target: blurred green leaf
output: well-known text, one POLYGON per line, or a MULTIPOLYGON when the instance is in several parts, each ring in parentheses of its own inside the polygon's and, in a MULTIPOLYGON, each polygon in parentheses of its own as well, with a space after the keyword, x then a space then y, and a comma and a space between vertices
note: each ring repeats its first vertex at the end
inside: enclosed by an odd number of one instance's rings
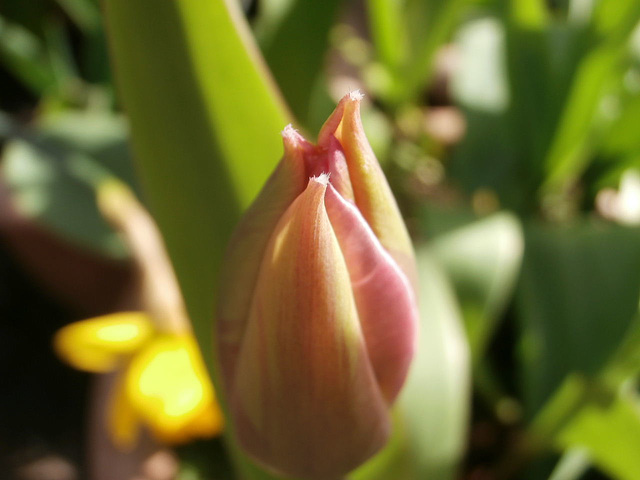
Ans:
POLYGON ((332 102, 328 100, 328 111, 316 112, 313 103, 326 87, 323 68, 327 54, 329 31, 336 19, 341 0, 328 0, 321 2, 310 2, 303 0, 281 0, 277 1, 264 2, 255 29, 265 58, 288 104, 299 121, 312 131, 317 131, 333 108, 332 102))
POLYGON ((416 0, 407 0, 406 4, 405 17, 413 48, 408 60, 403 90, 400 94, 403 100, 415 100, 424 90, 430 81, 433 71, 435 55, 439 47, 452 38, 454 30, 459 24, 468 8, 476 0, 432 0, 428 1, 416 0))
POLYGON ((553 63, 549 50, 562 41, 566 45, 569 38, 557 36, 559 42, 550 42, 551 33, 548 27, 548 18, 543 12, 547 9, 540 0, 526 2, 528 7, 514 0, 509 0, 501 18, 505 28, 506 61, 509 81, 510 103, 507 119, 509 123, 509 135, 514 141, 514 159, 509 174, 511 182, 502 181, 504 186, 512 182, 515 191, 520 193, 508 206, 516 208, 521 211, 532 209, 530 204, 534 199, 533 193, 537 190, 542 180, 542 163, 555 128, 560 110, 564 101, 567 80, 558 74, 558 69, 553 67, 559 64, 565 64, 564 68, 570 70, 575 60, 575 52, 570 48, 559 49, 554 54, 560 58, 553 63))
POLYGON ((377 53, 378 60, 394 73, 398 73, 399 69, 406 60, 408 52, 407 35, 403 10, 406 6, 406 1, 402 0, 367 0, 367 12, 369 27, 374 45, 377 53))
POLYGON ((546 188, 558 187, 568 180, 574 179, 583 169, 588 157, 585 151, 594 119, 595 112, 603 94, 603 88, 606 82, 617 69, 618 64, 622 57, 624 45, 607 45, 589 53, 581 63, 569 95, 556 132, 545 161, 547 173, 546 188))
POLYGON ((586 221, 573 226, 547 227, 531 224, 525 229, 525 254, 518 294, 518 308, 522 331, 521 346, 525 406, 530 414, 537 410, 570 372, 577 372, 594 375, 619 347, 637 311, 640 288, 640 230, 586 221))
POLYGON ((555 467, 548 480, 577 480, 582 477, 591 464, 591 461, 588 452, 583 448, 569 448, 563 455, 555 467))
POLYGON ((420 301, 421 329, 417 354, 405 387, 399 400, 399 404, 405 418, 410 447, 418 466, 419 478, 447 479, 455 477, 465 449, 470 407, 470 350, 463 328, 460 310, 451 286, 445 274, 440 269, 428 249, 422 248, 417 251, 418 270, 420 277, 420 301))
POLYGON ((466 193, 471 194, 481 188, 490 189, 496 193, 502 204, 508 208, 521 207, 524 179, 520 174, 523 158, 518 155, 518 145, 508 113, 510 97, 505 58, 506 53, 504 25, 496 17, 481 17, 465 24, 457 33, 456 42, 460 57, 460 66, 452 80, 452 95, 465 114, 467 126, 466 134, 454 149, 451 157, 450 174, 466 193))
POLYGON ((24 214, 41 222, 60 235, 87 248, 112 256, 121 257, 125 254, 125 249, 118 236, 106 223, 99 212, 95 200, 95 185, 107 176, 115 176, 131 185, 134 177, 132 166, 127 147, 127 128, 123 118, 106 112, 79 112, 67 111, 43 116, 35 130, 19 131, 17 137, 7 143, 4 150, 2 171, 18 209, 24 214))
POLYGON ((562 430, 557 437, 557 444, 563 448, 583 448, 587 450, 593 462, 601 468, 620 480, 635 480, 640 478, 640 458, 637 454, 640 449, 640 404, 637 394, 630 392, 622 392, 611 401, 602 403, 592 402, 580 410, 567 427, 562 430))
POLYGON ((434 480, 455 479, 465 449, 470 407, 470 350, 464 333, 460 311, 451 284, 428 248, 424 247, 418 250, 418 269, 420 277, 420 300, 421 328, 417 352, 406 384, 398 400, 396 411, 396 427, 394 438, 379 455, 359 469, 353 476, 353 480, 395 479, 408 480, 423 478, 434 480))
POLYGON ((63 24, 57 21, 50 21, 45 24, 44 29, 45 40, 49 58, 59 91, 63 98, 71 98, 75 90, 82 84, 73 55, 71 43, 63 24))
POLYGON ((510 15, 513 21, 518 24, 520 28, 533 30, 542 28, 549 22, 549 17, 545 0, 509 0, 510 15))
POLYGON ((20 80, 35 93, 42 95, 55 86, 55 75, 42 42, 39 38, 28 30, 17 24, 11 23, 0 16, 0 56, 4 65, 20 80))
POLYGON ((637 127, 640 123, 640 93, 636 93, 635 95, 625 96, 621 99, 623 110, 614 122, 607 130, 602 147, 605 153, 615 158, 630 153, 640 153, 640 138, 637 127))
POLYGON ((573 478, 592 463, 620 479, 637 478, 639 465, 636 456, 629 453, 638 450, 640 439, 640 400, 637 389, 638 375, 640 371, 640 318, 636 315, 622 343, 608 361, 601 366, 598 372, 587 375, 577 372, 569 373, 530 424, 527 434, 511 453, 510 458, 531 459, 551 448, 566 450, 554 472, 560 478, 573 478))
POLYGON ((96 1, 92 0, 55 0, 60 6, 81 30, 87 34, 100 28, 100 12, 96 1))
POLYGON ((464 107, 484 112, 505 113, 508 106, 509 96, 505 61, 504 28, 496 17, 481 17, 466 23, 456 34, 456 44, 460 53, 460 65, 452 80, 452 88, 455 99, 464 107))
POLYGON ((498 213, 436 237, 432 244, 434 255, 451 278, 461 304, 470 345, 475 360, 481 357, 513 292, 519 271, 523 250, 523 235, 518 219, 509 213, 498 213))
POLYGON ((532 178, 526 194, 532 198, 536 188, 543 182, 545 191, 552 191, 565 186, 566 182, 577 178, 591 158, 592 136, 606 89, 612 78, 621 77, 623 60, 627 55, 628 41, 633 28, 640 19, 640 4, 634 0, 617 3, 607 0, 597 2, 592 15, 588 8, 565 24, 550 21, 544 3, 538 0, 525 2, 511 0, 505 14, 507 29, 508 60, 514 131, 518 136, 519 154, 524 160, 520 178, 532 178))

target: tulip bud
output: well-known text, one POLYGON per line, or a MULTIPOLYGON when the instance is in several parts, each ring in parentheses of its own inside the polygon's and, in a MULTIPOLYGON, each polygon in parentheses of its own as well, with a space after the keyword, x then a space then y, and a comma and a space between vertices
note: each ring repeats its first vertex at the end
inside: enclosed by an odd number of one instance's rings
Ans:
POLYGON ((284 157, 234 233, 224 264, 218 316, 218 349, 231 417, 239 440, 245 451, 268 469, 299 478, 338 478, 362 463, 385 445, 391 430, 390 407, 404 383, 415 348, 417 315, 414 287, 415 264, 411 242, 390 189, 362 129, 359 110, 361 95, 357 91, 344 97, 319 133, 318 146, 310 143, 288 125, 283 132, 284 157))

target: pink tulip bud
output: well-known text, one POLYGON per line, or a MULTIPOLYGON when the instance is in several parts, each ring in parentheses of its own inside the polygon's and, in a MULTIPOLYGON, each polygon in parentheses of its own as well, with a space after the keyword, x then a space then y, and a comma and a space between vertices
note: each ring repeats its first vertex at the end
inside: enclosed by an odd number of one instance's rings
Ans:
POLYGON ((218 350, 231 417, 239 441, 249 455, 270 470, 297 478, 340 478, 376 453, 387 441, 392 426, 389 411, 405 380, 416 344, 417 312, 414 289, 415 263, 411 243, 393 195, 363 132, 359 110, 361 95, 355 91, 343 98, 320 132, 317 146, 308 142, 289 125, 283 133, 285 151, 282 160, 234 233, 225 261, 218 313, 218 350))

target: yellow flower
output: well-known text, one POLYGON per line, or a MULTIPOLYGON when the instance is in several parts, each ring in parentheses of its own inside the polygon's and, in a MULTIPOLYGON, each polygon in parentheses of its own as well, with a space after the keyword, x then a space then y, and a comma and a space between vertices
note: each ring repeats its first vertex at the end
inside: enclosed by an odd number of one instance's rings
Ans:
POLYGON ((166 443, 181 443, 196 437, 209 437, 221 432, 224 418, 216 401, 214 390, 196 342, 191 332, 167 333, 158 331, 147 314, 140 312, 123 312, 90 319, 68 325, 57 332, 54 341, 55 348, 60 357, 75 368, 95 373, 117 372, 116 386, 107 415, 107 424, 115 445, 123 449, 133 448, 137 440, 140 426, 145 425, 157 439, 166 443))

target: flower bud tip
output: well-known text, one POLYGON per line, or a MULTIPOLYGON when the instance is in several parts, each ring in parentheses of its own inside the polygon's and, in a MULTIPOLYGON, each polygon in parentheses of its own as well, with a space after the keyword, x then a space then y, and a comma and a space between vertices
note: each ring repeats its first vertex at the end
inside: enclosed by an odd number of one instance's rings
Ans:
POLYGON ((330 173, 322 173, 319 175, 311 178, 311 180, 326 186, 328 185, 330 176, 330 173))
POLYGON ((294 145, 298 145, 301 139, 301 136, 295 128, 293 128, 292 124, 287 124, 284 128, 281 134, 284 140, 289 142, 294 145))
POLYGON ((358 89, 355 90, 350 92, 349 95, 350 99, 353 101, 359 101, 363 99, 364 98, 364 94, 358 89))

